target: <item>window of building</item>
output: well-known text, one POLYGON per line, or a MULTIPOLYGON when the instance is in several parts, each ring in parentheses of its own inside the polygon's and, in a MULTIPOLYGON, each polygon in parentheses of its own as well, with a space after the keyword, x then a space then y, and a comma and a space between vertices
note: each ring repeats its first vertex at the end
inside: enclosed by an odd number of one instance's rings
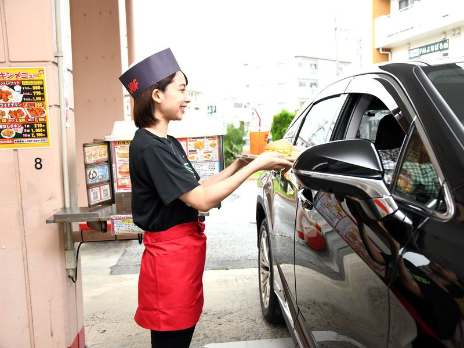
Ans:
POLYGON ((399 9, 401 10, 406 8, 412 5, 416 0, 399 0, 399 9))

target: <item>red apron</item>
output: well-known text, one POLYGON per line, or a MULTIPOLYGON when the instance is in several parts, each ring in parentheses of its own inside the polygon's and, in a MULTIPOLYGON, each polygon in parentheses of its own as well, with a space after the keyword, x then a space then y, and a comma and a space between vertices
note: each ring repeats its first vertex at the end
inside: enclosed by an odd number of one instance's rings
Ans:
POLYGON ((204 233, 204 224, 200 222, 191 222, 178 225, 161 232, 153 232, 145 231, 144 240, 145 249, 142 257, 138 288, 138 306, 135 316, 136 323, 143 328, 159 331, 169 331, 186 329, 196 325, 200 317, 204 301, 202 278, 204 269, 206 253, 206 237, 204 233))

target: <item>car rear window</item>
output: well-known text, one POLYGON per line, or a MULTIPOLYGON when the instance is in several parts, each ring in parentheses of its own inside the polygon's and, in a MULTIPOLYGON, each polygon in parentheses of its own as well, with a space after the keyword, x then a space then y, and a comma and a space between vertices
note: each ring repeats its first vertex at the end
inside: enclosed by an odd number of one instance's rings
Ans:
POLYGON ((453 111, 460 121, 460 122, 464 124, 464 100, 463 96, 464 86, 464 62, 461 63, 449 64, 438 66, 432 66, 424 68, 423 69, 432 83, 453 111))

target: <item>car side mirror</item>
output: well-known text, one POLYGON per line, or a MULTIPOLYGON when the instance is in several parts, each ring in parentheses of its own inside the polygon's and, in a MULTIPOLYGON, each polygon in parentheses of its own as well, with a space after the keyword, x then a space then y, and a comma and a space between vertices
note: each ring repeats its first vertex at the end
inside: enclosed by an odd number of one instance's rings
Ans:
POLYGON ((293 167, 296 178, 303 187, 315 190, 320 190, 342 196, 348 196, 359 201, 367 215, 374 220, 380 220, 384 217, 395 212, 398 208, 383 180, 383 168, 377 152, 373 144, 367 140, 359 139, 351 139, 332 142, 311 147, 300 154, 293 167))

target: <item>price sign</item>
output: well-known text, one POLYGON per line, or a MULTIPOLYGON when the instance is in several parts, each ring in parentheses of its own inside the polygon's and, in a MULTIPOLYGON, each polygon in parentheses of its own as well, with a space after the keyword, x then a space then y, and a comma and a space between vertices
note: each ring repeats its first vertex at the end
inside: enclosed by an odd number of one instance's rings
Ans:
POLYGON ((43 67, 37 68, 6 68, 0 67, 0 149, 46 147, 51 146, 49 123, 49 117, 45 77, 45 70, 43 67))

